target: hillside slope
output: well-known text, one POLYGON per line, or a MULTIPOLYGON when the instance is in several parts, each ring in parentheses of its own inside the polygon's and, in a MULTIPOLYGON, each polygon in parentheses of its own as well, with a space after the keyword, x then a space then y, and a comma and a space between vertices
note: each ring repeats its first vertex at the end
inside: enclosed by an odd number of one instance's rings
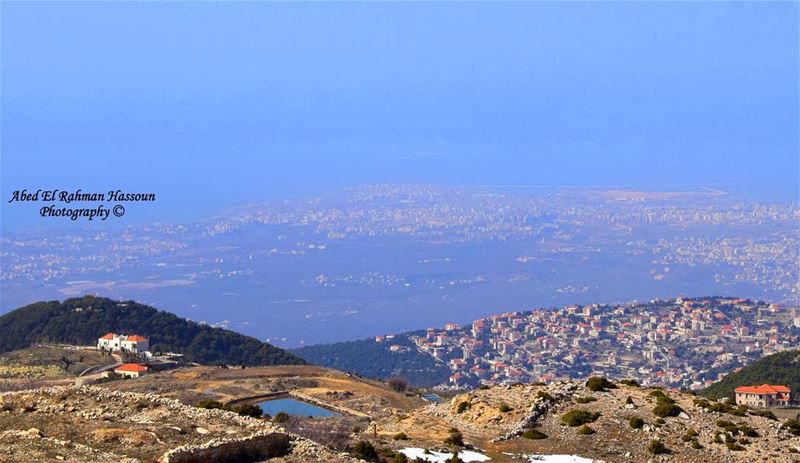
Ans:
POLYGON ((108 332, 144 334, 150 337, 152 351, 175 352, 183 353, 188 361, 204 364, 237 364, 248 365, 305 364, 303 360, 281 349, 253 338, 231 331, 199 324, 133 301, 120 302, 105 298, 86 296, 63 301, 39 302, 22 307, 0 317, 0 353, 21 349, 40 342, 90 345, 96 343, 98 337, 108 332))
POLYGON ((733 398, 735 388, 748 385, 759 385, 764 383, 785 385, 790 387, 793 392, 792 395, 795 400, 800 396, 800 350, 793 350, 766 356, 746 366, 739 371, 728 374, 721 380, 705 389, 703 395, 714 398, 728 397, 733 398))
MULTIPOLYGON (((800 430, 794 420, 776 419, 757 410, 726 407, 721 403, 680 392, 652 389, 619 383, 601 391, 587 382, 565 381, 543 385, 531 384, 485 387, 462 393, 445 402, 422 407, 375 420, 378 431, 391 448, 454 449, 453 442, 471 445, 497 463, 541 460, 522 456, 543 455, 574 455, 597 462, 616 463, 641 462, 705 463, 718 462, 741 463, 765 462, 776 463, 800 463, 800 430), (399 434, 405 438, 401 442, 392 438, 399 434)), ((587 461, 564 457, 546 461, 587 461)))
POLYGON ((370 339, 304 347, 291 352, 314 364, 358 374, 367 377, 384 380, 394 376, 402 376, 415 386, 426 387, 447 382, 450 372, 446 365, 437 361, 429 355, 420 353, 409 339, 403 335, 398 335, 393 340, 380 343, 370 339), (398 351, 389 350, 391 345, 400 346, 398 351))

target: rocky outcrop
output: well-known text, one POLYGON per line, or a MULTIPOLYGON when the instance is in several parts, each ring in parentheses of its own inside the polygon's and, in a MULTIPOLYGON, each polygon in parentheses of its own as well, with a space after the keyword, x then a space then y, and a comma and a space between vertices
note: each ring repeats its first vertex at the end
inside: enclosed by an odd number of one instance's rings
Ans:
POLYGON ((492 442, 498 442, 511 439, 517 437, 527 430, 535 426, 540 419, 547 415, 550 410, 558 403, 571 399, 579 386, 573 382, 559 382, 551 385, 546 388, 547 395, 541 395, 535 398, 528 412, 522 420, 509 432, 492 440, 492 442))

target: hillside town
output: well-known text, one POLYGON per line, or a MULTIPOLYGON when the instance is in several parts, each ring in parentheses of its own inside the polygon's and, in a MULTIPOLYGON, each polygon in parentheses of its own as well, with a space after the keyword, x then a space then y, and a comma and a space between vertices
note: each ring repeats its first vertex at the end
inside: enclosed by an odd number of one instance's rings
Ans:
MULTIPOLYGON (((680 298, 619 305, 574 305, 551 310, 505 313, 478 320, 467 326, 448 324, 442 329, 429 329, 423 334, 408 335, 418 350, 446 363, 452 373, 449 379, 450 387, 466 387, 484 383, 544 382, 595 375, 634 379, 645 385, 696 390, 707 386, 729 373, 762 356, 797 347, 800 343, 800 310, 752 300, 716 297, 694 299, 680 298)), ((375 341, 392 343, 391 337, 378 337, 375 341)), ((391 345, 390 350, 403 350, 405 346, 391 345)))

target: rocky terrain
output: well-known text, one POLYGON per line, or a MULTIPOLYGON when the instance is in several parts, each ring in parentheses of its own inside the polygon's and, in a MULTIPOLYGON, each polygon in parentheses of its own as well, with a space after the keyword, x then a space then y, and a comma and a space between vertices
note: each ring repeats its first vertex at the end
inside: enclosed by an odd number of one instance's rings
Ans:
POLYGON ((603 378, 542 384, 521 384, 480 388, 454 395, 439 403, 424 402, 415 392, 397 392, 383 383, 362 379, 331 369, 309 366, 277 366, 252 368, 188 367, 95 385, 62 385, 0 393, 0 462, 29 462, 52 461, 97 462, 103 461, 176 463, 235 461, 239 463, 263 461, 295 462, 348 462, 356 455, 373 462, 404 463, 401 451, 432 458, 461 451, 500 463, 531 461, 533 455, 575 455, 599 462, 800 463, 800 423, 791 424, 799 410, 767 412, 747 409, 685 393, 642 387, 630 381, 611 382, 603 378), (230 411, 195 407, 203 401, 236 404, 256 403, 278 392, 340 412, 338 416, 327 418, 291 417, 279 422, 239 415, 230 411), (367 442, 377 453, 361 452, 367 442))
POLYGON ((560 382, 548 385, 499 386, 475 390, 459 395, 444 403, 422 407, 410 413, 401 412, 378 423, 382 443, 395 448, 412 447, 454 449, 454 445, 445 443, 457 430, 466 445, 479 448, 494 461, 520 461, 512 456, 536 454, 572 454, 607 462, 673 461, 678 462, 800 462, 800 437, 782 426, 785 421, 758 415, 758 411, 740 409, 682 393, 617 384, 591 391, 584 382, 560 382))
POLYGON ((317 461, 342 462, 353 461, 348 455, 335 452, 288 432, 268 421, 242 416, 228 411, 201 409, 183 404, 178 401, 153 394, 111 390, 94 386, 59 386, 30 390, 0 393, 0 461, 17 463, 61 461, 82 462, 144 462, 177 463, 230 460, 247 457, 249 462, 263 460, 293 462, 317 461))

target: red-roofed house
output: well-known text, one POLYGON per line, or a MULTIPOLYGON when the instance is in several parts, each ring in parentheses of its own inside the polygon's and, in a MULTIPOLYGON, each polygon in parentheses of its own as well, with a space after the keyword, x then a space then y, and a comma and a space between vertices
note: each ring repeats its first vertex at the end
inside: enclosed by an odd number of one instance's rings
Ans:
POLYGON ((744 405, 761 408, 766 408, 788 406, 790 399, 790 390, 787 386, 764 384, 760 386, 743 386, 735 389, 736 401, 737 405, 744 405))
POLYGON ((149 339, 146 337, 134 334, 126 337, 126 339, 121 342, 121 346, 123 349, 131 352, 142 353, 149 350, 149 339))
POLYGON ((119 336, 112 332, 110 332, 98 338, 97 350, 104 349, 113 351, 121 348, 120 344, 121 340, 119 336))
POLYGON ((120 375, 131 378, 137 378, 142 375, 147 373, 149 367, 142 365, 130 363, 126 363, 114 369, 114 372, 120 375))
POLYGON ((137 353, 144 353, 149 351, 149 338, 135 334, 131 335, 123 335, 110 332, 98 338, 97 349, 100 350, 106 350, 114 352, 119 351, 125 351, 137 353))

